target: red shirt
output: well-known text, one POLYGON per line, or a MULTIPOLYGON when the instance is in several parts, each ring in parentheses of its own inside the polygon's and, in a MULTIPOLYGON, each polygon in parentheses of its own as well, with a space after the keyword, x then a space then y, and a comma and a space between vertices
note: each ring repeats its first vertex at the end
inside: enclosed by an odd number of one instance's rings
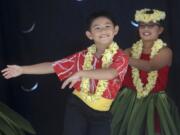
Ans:
MULTIPOLYGON (((169 66, 166 66, 162 67, 162 68, 158 70, 158 76, 155 86, 152 91, 153 92, 157 92, 165 90, 165 89, 167 85, 168 80, 169 66)), ((123 84, 124 87, 127 87, 132 89, 135 90, 135 87, 132 81, 132 75, 131 68, 129 65, 128 70, 124 79, 123 84)), ((147 82, 147 76, 148 72, 144 71, 141 70, 140 72, 140 76, 141 80, 143 83, 144 84, 148 83, 147 82)), ((150 60, 149 55, 150 54, 142 54, 141 59, 149 61, 147 60, 150 60)))
MULTIPOLYGON (((104 92, 102 96, 102 97, 110 99, 114 99, 122 85, 122 82, 124 78, 125 74, 127 70, 128 64, 128 56, 125 54, 120 50, 118 50, 116 54, 113 57, 113 61, 111 65, 110 64, 110 68, 114 68, 118 73, 118 77, 108 81, 108 86, 106 90, 104 92)), ((85 50, 80 52, 79 52, 72 55, 68 57, 55 62, 53 65, 53 67, 56 73, 60 80, 63 80, 69 77, 76 72, 81 70, 84 68, 82 68, 84 61, 85 56, 87 52, 87 50, 85 50)), ((94 69, 100 69, 102 64, 102 62, 101 58, 98 58, 94 56, 93 59, 92 66, 93 64, 94 69)), ((91 79, 90 82, 90 89, 91 93, 93 93, 95 92, 98 80, 91 79)), ((81 82, 77 82, 73 87, 75 89, 79 91, 80 91, 80 86, 81 82)))

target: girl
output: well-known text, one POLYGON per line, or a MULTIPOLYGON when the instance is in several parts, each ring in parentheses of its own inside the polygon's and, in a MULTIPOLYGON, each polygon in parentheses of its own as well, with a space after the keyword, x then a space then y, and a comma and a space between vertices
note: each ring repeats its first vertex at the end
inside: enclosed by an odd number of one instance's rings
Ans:
POLYGON ((165 90, 167 85, 169 69, 171 65, 172 61, 172 53, 171 49, 167 47, 166 43, 162 41, 159 37, 163 30, 164 29, 161 24, 165 17, 165 12, 159 10, 151 9, 144 9, 136 11, 135 18, 139 25, 138 29, 139 31, 140 40, 134 43, 132 47, 125 50, 125 51, 130 57, 129 61, 129 65, 127 73, 123 82, 123 87, 124 87, 113 104, 111 110, 113 114, 112 127, 112 135, 180 135, 180 123, 177 109, 172 101, 166 94, 165 90))

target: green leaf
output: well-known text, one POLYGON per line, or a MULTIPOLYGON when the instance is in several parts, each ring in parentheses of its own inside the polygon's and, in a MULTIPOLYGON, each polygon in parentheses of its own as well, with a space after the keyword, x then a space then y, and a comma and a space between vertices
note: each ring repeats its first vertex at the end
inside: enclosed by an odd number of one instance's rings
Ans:
POLYGON ((0 117, 0 132, 5 134, 6 135, 17 135, 16 132, 16 130, 12 127, 14 126, 11 126, 5 121, 0 117))
POLYGON ((6 119, 3 120, 7 120, 13 124, 20 129, 22 129, 29 133, 34 134, 35 134, 35 131, 32 127, 30 123, 19 114, 11 109, 9 107, 2 103, 0 103, 0 110, 1 114, 0 112, 0 118, 3 114, 5 119, 6 117, 6 119))
POLYGON ((147 108, 149 103, 152 96, 153 95, 149 95, 148 97, 140 99, 137 99, 133 108, 133 110, 129 123, 127 133, 129 135, 138 135, 143 134, 145 125, 145 117, 147 114, 146 115, 147 111, 147 108))
POLYGON ((154 124, 154 111, 155 105, 154 107, 154 102, 153 97, 150 101, 149 106, 148 104, 147 117, 147 134, 150 135, 155 135, 154 124))
POLYGON ((163 113, 164 114, 159 114, 163 116, 163 119, 167 120, 165 121, 167 122, 163 124, 167 124, 171 133, 173 134, 171 135, 175 135, 178 134, 175 124, 173 120, 173 118, 171 114, 169 113, 171 112, 170 109, 170 105, 168 101, 167 100, 167 96, 164 94, 160 94, 158 100, 159 98, 159 103, 161 106, 163 113))

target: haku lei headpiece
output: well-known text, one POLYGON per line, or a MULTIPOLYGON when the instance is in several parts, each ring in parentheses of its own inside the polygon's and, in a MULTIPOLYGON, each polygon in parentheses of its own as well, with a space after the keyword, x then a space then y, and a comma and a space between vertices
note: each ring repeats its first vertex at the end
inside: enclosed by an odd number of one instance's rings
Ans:
POLYGON ((167 14, 163 11, 158 10, 154 9, 150 9, 146 8, 145 9, 137 10, 135 14, 135 20, 136 22, 140 22, 149 23, 149 22, 158 23, 160 21, 165 19, 166 15, 167 14))

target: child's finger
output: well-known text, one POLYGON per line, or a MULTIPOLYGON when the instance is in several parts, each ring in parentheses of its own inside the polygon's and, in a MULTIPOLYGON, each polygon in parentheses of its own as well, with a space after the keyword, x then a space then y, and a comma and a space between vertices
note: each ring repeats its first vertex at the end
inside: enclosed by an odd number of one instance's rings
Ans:
POLYGON ((75 79, 74 82, 73 80, 69 86, 69 88, 72 88, 77 81, 75 79))
POLYGON ((9 79, 13 77, 11 74, 8 74, 4 76, 5 79, 9 79))
POLYGON ((7 67, 14 67, 16 65, 7 65, 7 67))
POLYGON ((70 82, 68 79, 64 81, 61 87, 63 90, 70 82))
POLYGON ((6 69, 1 70, 1 74, 2 73, 9 71, 9 68, 4 68, 6 69))
POLYGON ((2 76, 6 76, 11 73, 7 72, 6 72, 2 74, 4 75, 2 76))

